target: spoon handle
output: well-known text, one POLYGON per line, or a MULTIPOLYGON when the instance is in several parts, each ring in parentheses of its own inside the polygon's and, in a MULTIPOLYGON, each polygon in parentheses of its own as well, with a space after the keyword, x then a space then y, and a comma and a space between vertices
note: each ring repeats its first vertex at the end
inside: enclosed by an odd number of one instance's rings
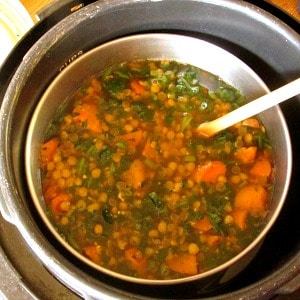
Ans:
POLYGON ((300 94, 300 78, 295 80, 271 92, 266 94, 242 106, 219 118, 209 122, 203 123, 197 128, 197 133, 201 136, 206 137, 210 137, 223 130, 237 123, 261 112, 284 101, 289 99, 299 94, 300 94))

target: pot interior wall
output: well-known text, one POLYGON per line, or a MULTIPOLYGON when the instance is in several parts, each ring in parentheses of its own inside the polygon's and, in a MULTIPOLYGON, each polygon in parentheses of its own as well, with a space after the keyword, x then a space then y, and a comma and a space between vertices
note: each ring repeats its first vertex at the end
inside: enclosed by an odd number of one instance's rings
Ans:
MULTIPOLYGON (((14 86, 19 88, 16 93, 11 93, 13 101, 8 107, 11 112, 10 136, 9 145, 12 150, 10 154, 13 167, 9 172, 12 181, 16 186, 18 197, 12 205, 18 211, 20 222, 24 220, 24 229, 39 233, 41 238, 39 243, 56 257, 62 260, 71 271, 76 270, 78 279, 87 283, 96 290, 106 290, 113 286, 111 293, 123 295, 170 298, 194 298, 204 293, 197 286, 174 289, 157 290, 152 288, 136 286, 108 278, 88 268, 72 257, 53 239, 39 218, 31 202, 25 181, 24 160, 25 133, 33 111, 43 91, 64 65, 81 53, 109 40, 122 36, 146 32, 163 32, 180 33, 205 39, 226 49, 245 61, 266 83, 272 89, 298 76, 300 68, 300 42, 298 36, 286 28, 279 34, 276 26, 283 25, 270 22, 265 23, 270 16, 258 13, 256 9, 250 8, 253 14, 247 14, 245 8, 247 4, 229 1, 165 1, 115 1, 107 3, 101 1, 83 9, 59 24, 37 43, 35 47, 29 51, 20 70, 23 77, 15 78, 14 86), (291 42, 284 52, 286 59, 282 59, 282 46, 288 38, 291 42), (34 221, 28 223, 28 217, 34 221)), ((254 292, 250 288, 272 276, 289 261, 297 256, 300 248, 298 214, 300 206, 297 196, 300 192, 299 179, 299 171, 294 168, 291 186, 286 203, 278 220, 265 241, 258 255, 248 268, 230 284, 213 291, 205 293, 206 296, 224 296, 228 293, 243 291, 254 292)), ((287 120, 292 139, 294 158, 294 166, 299 166, 299 155, 300 147, 297 135, 300 127, 300 97, 284 104, 282 108, 287 120)))

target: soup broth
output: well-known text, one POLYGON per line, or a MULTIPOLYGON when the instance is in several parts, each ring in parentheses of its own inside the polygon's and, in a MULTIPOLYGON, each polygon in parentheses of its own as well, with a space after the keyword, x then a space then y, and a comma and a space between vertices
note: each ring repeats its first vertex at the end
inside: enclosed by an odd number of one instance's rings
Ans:
POLYGON ((244 104, 246 99, 240 92, 217 77, 193 66, 166 60, 145 60, 127 62, 107 70, 85 82, 77 92, 65 101, 55 121, 49 125, 40 153, 40 159, 43 193, 48 209, 49 216, 60 234, 77 250, 96 264, 119 273, 135 277, 160 280, 175 279, 198 274, 216 267, 237 255, 254 240, 263 227, 272 191, 274 167, 272 160, 272 148, 264 126, 258 118, 254 117, 235 125, 212 138, 204 139, 198 136, 195 128, 203 122, 215 119, 244 104))

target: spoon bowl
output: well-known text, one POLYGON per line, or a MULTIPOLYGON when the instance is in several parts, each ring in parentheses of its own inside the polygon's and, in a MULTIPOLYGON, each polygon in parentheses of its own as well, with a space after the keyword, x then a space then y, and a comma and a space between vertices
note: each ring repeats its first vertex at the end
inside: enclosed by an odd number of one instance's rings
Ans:
POLYGON ((202 137, 208 138, 213 136, 225 129, 239 122, 244 120, 272 107, 297 95, 300 94, 300 78, 299 78, 275 90, 252 101, 229 113, 219 118, 212 121, 203 123, 199 125, 197 129, 197 133, 202 137))

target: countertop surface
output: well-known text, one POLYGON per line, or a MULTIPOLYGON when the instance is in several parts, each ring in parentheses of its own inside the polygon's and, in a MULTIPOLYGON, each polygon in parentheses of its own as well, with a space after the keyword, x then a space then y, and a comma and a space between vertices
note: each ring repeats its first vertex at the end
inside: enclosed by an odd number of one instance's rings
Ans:
MULTIPOLYGON (((300 6, 299 2, 300 0, 268 0, 268 2, 280 7, 280 8, 288 13, 298 20, 300 21, 300 17, 299 6, 300 6)), ((36 22, 35 13, 43 7, 51 3, 54 0, 20 0, 20 1, 25 7, 28 11, 35 22, 36 22)), ((260 0, 258 1, 262 1, 264 0, 260 0)))

